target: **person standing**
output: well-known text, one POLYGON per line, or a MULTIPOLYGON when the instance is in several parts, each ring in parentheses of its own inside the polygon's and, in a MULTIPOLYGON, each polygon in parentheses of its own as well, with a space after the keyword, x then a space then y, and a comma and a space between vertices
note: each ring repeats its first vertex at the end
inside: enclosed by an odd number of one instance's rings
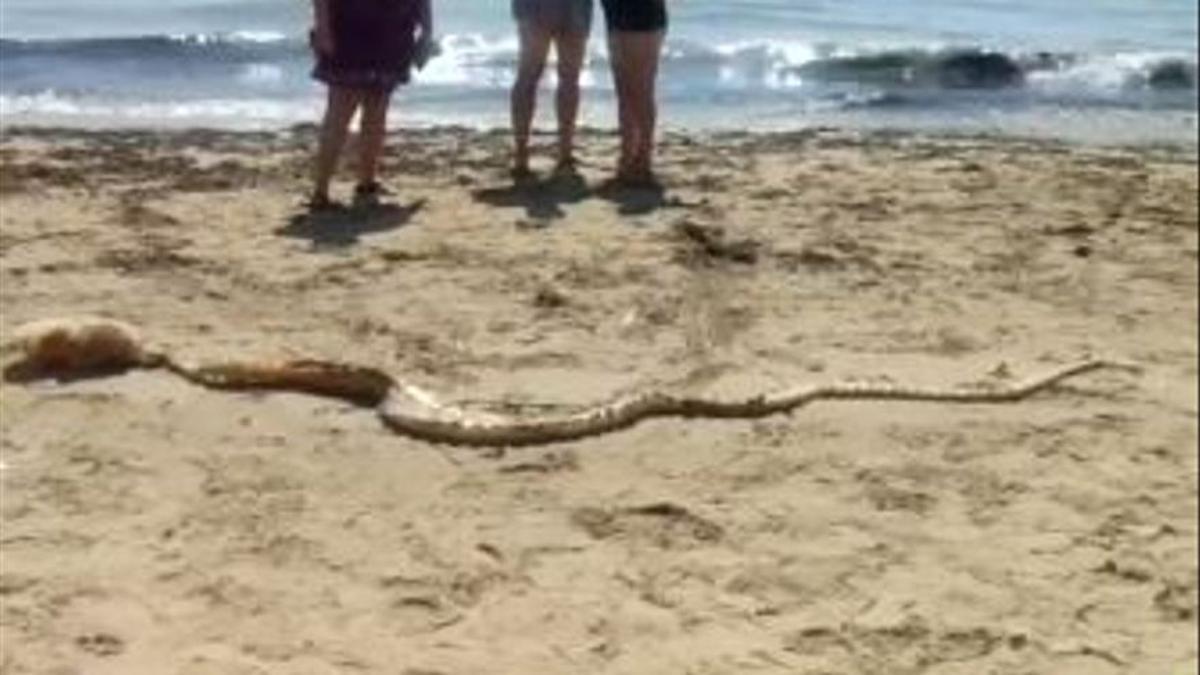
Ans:
POLYGON ((616 172, 616 180, 620 185, 657 186, 653 170, 653 158, 657 117, 656 83, 661 51, 668 23, 665 0, 602 0, 608 31, 608 47, 617 96, 621 142, 620 157, 616 172))
POLYGON ((518 26, 519 40, 519 63, 511 94, 511 114, 514 138, 513 176, 519 178, 530 176, 530 136, 536 108, 537 91, 551 44, 555 49, 557 60, 557 77, 556 108, 558 127, 557 171, 575 171, 574 140, 580 97, 580 79, 594 11, 593 0, 512 0, 512 12, 518 26))
POLYGON ((408 82, 414 61, 433 51, 433 26, 431 0, 313 0, 314 24, 310 37, 316 60, 313 76, 329 87, 314 170, 314 187, 309 206, 318 209, 333 206, 329 191, 352 117, 360 110, 360 154, 357 168, 356 203, 376 203, 383 190, 376 176, 386 134, 388 110, 392 93, 397 86, 408 82))

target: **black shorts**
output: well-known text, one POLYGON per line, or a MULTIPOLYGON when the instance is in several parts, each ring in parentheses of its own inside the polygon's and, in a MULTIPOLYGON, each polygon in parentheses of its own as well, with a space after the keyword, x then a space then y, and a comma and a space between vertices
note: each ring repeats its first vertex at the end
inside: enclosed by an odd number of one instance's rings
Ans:
POLYGON ((668 21, 665 0, 601 0, 609 31, 630 32, 654 32, 667 30, 668 21))

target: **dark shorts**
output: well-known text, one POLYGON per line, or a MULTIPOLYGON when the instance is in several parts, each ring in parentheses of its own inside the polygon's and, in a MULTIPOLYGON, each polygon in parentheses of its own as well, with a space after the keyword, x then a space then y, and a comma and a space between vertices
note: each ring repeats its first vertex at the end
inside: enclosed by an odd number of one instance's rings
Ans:
POLYGON ((609 31, 628 32, 655 32, 667 30, 668 21, 665 0, 602 0, 603 7, 609 31))
POLYGON ((512 0, 512 12, 515 19, 520 22, 531 22, 548 30, 571 33, 590 33, 594 6, 593 0, 512 0))

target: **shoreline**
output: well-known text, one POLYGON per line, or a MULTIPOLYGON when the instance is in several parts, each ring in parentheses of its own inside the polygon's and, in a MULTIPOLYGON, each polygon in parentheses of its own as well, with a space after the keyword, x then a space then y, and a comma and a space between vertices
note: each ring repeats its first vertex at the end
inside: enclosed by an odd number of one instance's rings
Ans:
MULTIPOLYGON (((1200 141, 1196 134, 1200 120, 1196 111, 1178 112, 1181 117, 1169 121, 1155 113, 1144 119, 1108 119, 1102 122, 1083 116, 1071 123, 1042 116, 1014 114, 1010 119, 987 121, 984 117, 944 118, 928 115, 878 111, 874 113, 796 113, 801 123, 760 120, 749 124, 721 123, 719 114, 706 121, 684 117, 688 121, 674 122, 668 113, 660 123, 660 134, 703 136, 740 133, 782 135, 832 131, 868 135, 912 135, 936 138, 973 137, 1031 142, 1040 141, 1091 147, 1174 147, 1200 153, 1200 141)), ((7 129, 112 132, 177 133, 199 130, 233 133, 281 133, 318 124, 320 110, 317 105, 310 120, 261 120, 233 126, 225 117, 188 116, 177 119, 133 120, 126 117, 76 116, 47 114, 12 114, 0 116, 0 134, 7 129)), ((392 121, 390 133, 450 130, 489 134, 510 129, 506 119, 494 118, 480 122, 434 121, 424 115, 409 120, 403 103, 399 104, 399 118, 392 121)), ((578 127, 594 133, 616 132, 615 121, 606 119, 602 124, 584 121, 578 127)), ((544 109, 535 124, 536 133, 552 133, 554 128, 544 109)))
MULTIPOLYGON (((833 125, 814 125, 780 129, 690 128, 663 128, 658 134, 660 144, 696 142, 732 143, 754 141, 769 143, 774 140, 790 143, 823 137, 838 138, 845 142, 861 144, 905 142, 950 143, 974 142, 997 146, 1006 144, 1053 148, 1071 151, 1103 151, 1146 152, 1185 159, 1200 157, 1200 144, 1174 141, 1104 142, 1029 134, 1024 135, 990 131, 917 129, 901 127, 862 128, 833 125)), ((311 121, 252 129, 241 129, 210 125, 182 124, 178 126, 126 125, 105 126, 45 124, 0 124, 0 143, 26 138, 52 141, 58 139, 106 141, 110 139, 159 138, 184 146, 194 139, 228 138, 248 140, 315 138, 320 125, 311 121)), ((503 125, 477 126, 451 123, 392 127, 387 132, 389 143, 410 136, 420 140, 435 139, 442 136, 474 136, 484 139, 511 138, 511 128, 503 125)), ((617 128, 608 126, 580 125, 576 132, 582 141, 618 138, 617 128)), ((532 130, 534 140, 553 142, 556 133, 552 127, 540 126, 532 130)), ((351 140, 357 134, 352 126, 350 133, 351 140)))

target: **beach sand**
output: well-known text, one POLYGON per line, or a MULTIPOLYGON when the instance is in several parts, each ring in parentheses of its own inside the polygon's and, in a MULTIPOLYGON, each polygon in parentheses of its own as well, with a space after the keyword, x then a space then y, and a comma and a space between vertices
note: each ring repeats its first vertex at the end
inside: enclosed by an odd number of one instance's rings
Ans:
POLYGON ((996 405, 837 401, 762 420, 657 420, 593 440, 502 453, 434 446, 388 432, 372 411, 305 395, 216 393, 155 370, 72 382, 2 384, 1 672, 8 675, 389 673, 403 675, 580 674, 1176 674, 1197 672, 1197 157, 1167 148, 1089 148, 1042 142, 819 130, 792 134, 667 135, 661 151, 666 195, 597 190, 614 158, 615 137, 591 130, 582 137, 585 184, 555 183, 513 190, 505 174, 506 135, 455 129, 395 133, 385 175, 396 194, 384 209, 309 219, 301 209, 313 129, 266 134, 7 129, 0 143, 0 339, 26 320, 91 313, 130 321, 175 355, 197 360, 311 355, 388 369, 465 406, 543 411, 537 404, 581 405, 651 386, 731 398, 802 383, 850 380, 946 385, 1026 377, 1091 354, 1136 362, 1142 371, 1099 370, 1019 403, 996 405))

